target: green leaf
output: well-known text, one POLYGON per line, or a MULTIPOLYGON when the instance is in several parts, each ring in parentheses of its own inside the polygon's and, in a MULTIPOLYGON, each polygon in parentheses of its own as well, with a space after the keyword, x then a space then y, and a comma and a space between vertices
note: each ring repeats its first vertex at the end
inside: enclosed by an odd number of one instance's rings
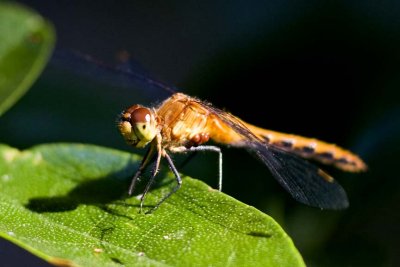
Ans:
POLYGON ((40 16, 36 13, 20 5, 2 2, 0 5, 0 115, 12 106, 30 87, 42 71, 48 60, 53 48, 55 36, 52 26, 40 16))
MULTIPOLYGON (((4 145, 0 145, 0 235, 40 257, 52 263, 65 266, 163 266, 304 266, 304 262, 289 237, 273 219, 259 211, 209 187, 201 181, 184 176, 182 188, 175 193, 154 212, 147 215, 138 212, 140 202, 137 197, 125 198, 130 178, 140 162, 140 157, 124 152, 90 145, 72 144, 51 144, 37 146, 24 152, 4 145)), ((173 176, 160 172, 159 181, 147 196, 145 203, 145 210, 150 208, 175 185, 173 176)))

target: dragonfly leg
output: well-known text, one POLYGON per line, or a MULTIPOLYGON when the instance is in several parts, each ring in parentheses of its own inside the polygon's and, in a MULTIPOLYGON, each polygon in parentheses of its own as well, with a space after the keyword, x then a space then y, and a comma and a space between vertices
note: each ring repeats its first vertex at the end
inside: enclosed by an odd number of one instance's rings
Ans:
POLYGON ((143 158, 141 163, 138 169, 133 177, 128 191, 128 195, 130 196, 133 194, 136 184, 136 183, 142 172, 147 166, 152 159, 152 155, 154 154, 154 146, 151 146, 147 151, 144 157, 143 158))
POLYGON ((156 140, 154 141, 157 143, 153 144, 155 143, 152 144, 152 149, 157 148, 157 156, 156 161, 152 170, 152 174, 144 190, 140 199, 141 200, 140 205, 140 213, 142 212, 143 208, 143 204, 146 196, 151 187, 159 170, 160 163, 161 159, 162 152, 161 145, 161 136, 157 136, 156 140))
POLYGON ((222 152, 220 148, 216 146, 207 146, 203 145, 205 146, 195 146, 188 148, 181 146, 183 147, 180 147, 170 148, 171 151, 178 153, 193 152, 204 151, 208 151, 217 152, 219 156, 219 168, 218 177, 219 175, 218 190, 222 192, 222 152))
MULTIPOLYGON (((163 155, 167 160, 169 167, 174 174, 177 182, 177 185, 166 195, 150 210, 146 212, 146 214, 150 213, 155 210, 167 199, 179 189, 180 189, 182 184, 182 180, 172 160, 168 154, 164 151, 163 150, 163 155)), ((151 183, 149 182, 147 190, 145 190, 145 192, 150 188, 149 184, 151 183)))

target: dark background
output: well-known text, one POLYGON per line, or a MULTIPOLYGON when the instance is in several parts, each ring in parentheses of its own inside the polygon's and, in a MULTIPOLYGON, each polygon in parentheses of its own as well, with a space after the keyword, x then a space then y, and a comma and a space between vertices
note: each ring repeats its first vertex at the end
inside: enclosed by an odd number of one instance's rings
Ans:
MULTIPOLYGON (((361 174, 349 174, 326 168, 346 188, 350 201, 350 208, 344 211, 321 211, 295 202, 275 181, 265 167, 244 151, 224 148, 224 192, 269 214, 279 222, 292 238, 308 266, 399 266, 400 262, 398 240, 400 236, 399 193, 400 111, 400 5, 397 1, 311 1, 187 1, 78 1, 20 1, 36 10, 53 23, 57 32, 57 48, 74 49, 108 62, 113 60, 117 51, 125 50, 155 76, 179 87, 184 92, 212 102, 215 106, 226 109, 248 122, 273 130, 299 134, 339 144, 359 154, 369 164, 369 172, 361 174)), ((159 101, 161 93, 151 92, 146 100, 138 93, 138 89, 113 83, 111 79, 100 75, 91 79, 63 69, 59 66, 51 63, 31 90, 10 110, 0 120, 0 141, 22 149, 41 143, 58 142, 76 142, 96 144, 130 151, 116 130, 114 121, 122 108, 135 103, 159 101)), ((217 164, 215 155, 200 155, 181 171, 217 187, 217 164), (204 169, 207 163, 216 167, 204 169)), ((1 240, 0 245, 1 266, 20 266, 23 258, 31 266, 45 266, 41 261, 1 240)))

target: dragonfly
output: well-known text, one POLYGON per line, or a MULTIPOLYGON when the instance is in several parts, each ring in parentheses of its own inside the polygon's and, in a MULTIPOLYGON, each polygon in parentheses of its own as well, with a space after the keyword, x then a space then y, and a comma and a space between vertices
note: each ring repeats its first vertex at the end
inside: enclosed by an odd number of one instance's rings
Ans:
POLYGON ((182 178, 170 154, 203 151, 217 152, 219 158, 219 175, 218 190, 222 191, 222 152, 219 145, 242 148, 254 155, 268 168, 275 179, 294 199, 301 203, 322 209, 330 209, 337 210, 347 208, 349 204, 348 198, 344 189, 335 179, 322 169, 316 163, 333 166, 343 171, 352 172, 361 172, 367 170, 367 165, 358 155, 337 145, 311 138, 269 130, 251 124, 226 111, 222 110, 207 102, 185 94, 175 87, 155 79, 141 68, 130 65, 113 66, 107 65, 87 55, 75 52, 61 50, 54 53, 52 61, 61 61, 70 65, 70 68, 93 75, 93 72, 101 72, 100 79, 111 80, 116 83, 121 82, 135 85, 152 94, 163 96, 164 100, 156 106, 145 106, 140 103, 134 103, 121 112, 117 120, 117 128, 128 145, 137 148, 148 148, 139 167, 133 176, 128 192, 130 196, 134 193, 139 179, 147 167, 153 164, 150 178, 140 198, 140 210, 160 168, 161 160, 165 159, 176 180, 176 186, 167 194, 151 209, 147 213, 154 211, 182 186, 182 178), (213 144, 208 143, 213 140, 213 144))

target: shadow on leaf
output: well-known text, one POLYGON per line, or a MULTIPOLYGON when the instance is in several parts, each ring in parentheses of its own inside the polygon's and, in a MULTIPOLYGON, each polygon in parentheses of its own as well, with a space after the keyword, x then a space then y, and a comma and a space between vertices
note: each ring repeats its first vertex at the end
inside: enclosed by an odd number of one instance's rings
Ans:
MULTIPOLYGON (((114 214, 113 208, 106 206, 111 203, 128 207, 132 206, 136 207, 140 207, 139 203, 135 205, 126 203, 124 200, 131 197, 127 193, 130 182, 130 179, 121 179, 121 173, 126 174, 126 170, 124 170, 105 177, 97 179, 82 182, 79 184, 66 195, 60 196, 45 197, 31 198, 25 207, 34 212, 40 213, 47 212, 62 212, 74 210, 80 205, 92 205, 100 208, 107 212, 112 213, 115 215, 122 215, 120 214, 114 214)), ((155 189, 164 186, 168 183, 171 182, 170 179, 165 179, 168 181, 162 181, 164 177, 160 177, 160 183, 154 183, 151 189, 155 189)), ((139 183, 135 193, 142 192, 148 179, 144 179, 143 183, 139 183)), ((143 207, 154 207, 151 205, 143 205, 143 207)))
POLYGON ((40 213, 45 212, 59 212, 72 210, 76 209, 78 205, 82 204, 100 206, 122 198, 124 193, 126 194, 128 183, 124 181, 113 179, 114 176, 107 177, 83 182, 78 185, 67 194, 67 195, 62 196, 31 198, 26 206, 29 210, 40 213))

